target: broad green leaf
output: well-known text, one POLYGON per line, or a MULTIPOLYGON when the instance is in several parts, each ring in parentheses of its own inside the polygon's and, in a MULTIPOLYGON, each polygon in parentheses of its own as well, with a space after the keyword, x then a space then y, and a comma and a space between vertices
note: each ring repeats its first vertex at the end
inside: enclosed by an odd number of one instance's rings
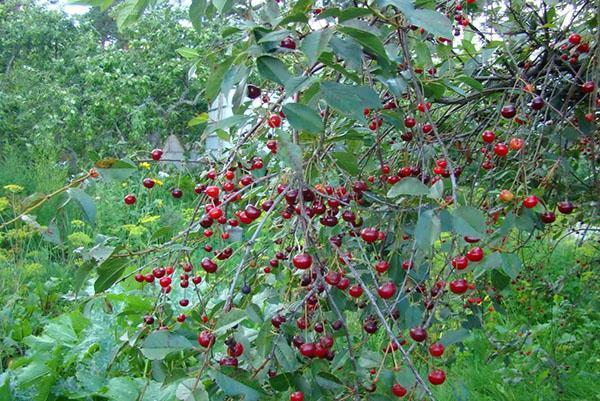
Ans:
POLYGON ((417 65, 424 67, 430 67, 433 63, 431 53, 429 48, 426 42, 418 41, 415 46, 416 55, 416 59, 417 65))
POLYGON ((333 155, 337 162, 339 166, 353 176, 359 174, 359 168, 356 156, 350 153, 346 152, 334 152, 333 155))
POLYGON ((466 76, 462 76, 455 78, 458 80, 468 85, 474 89, 478 91, 482 91, 484 88, 482 83, 470 77, 466 76))
POLYGON ((107 158, 99 160, 95 163, 96 170, 100 173, 102 177, 108 181, 117 180, 124 180, 128 178, 136 170, 136 166, 132 162, 124 160, 120 160, 111 158, 107 158))
POLYGON ((225 14, 229 12, 229 11, 233 5, 233 0, 212 0, 212 2, 214 6, 220 14, 225 14))
POLYGON ((425 30, 438 37, 451 38, 452 36, 452 25, 450 21, 447 17, 436 11, 425 9, 414 9, 406 15, 411 24, 424 28, 425 30))
POLYGON ((349 20, 363 16, 371 15, 371 11, 370 10, 366 8, 353 7, 349 7, 344 9, 339 13, 338 19, 340 23, 349 20))
POLYGON ((234 60, 234 57, 228 57, 218 64, 211 73, 209 80, 207 80, 205 91, 205 96, 209 103, 212 103, 220 92, 221 86, 222 86, 223 78, 234 60))
POLYGON ((216 383, 227 396, 243 396, 245 401, 257 401, 266 396, 263 390, 254 382, 247 379, 243 379, 237 370, 225 368, 221 368, 220 371, 213 369, 209 371, 209 375, 214 379, 216 383))
POLYGON ((439 180, 429 188, 429 191, 427 197, 433 199, 441 199, 443 195, 444 191, 444 184, 443 180, 439 180))
POLYGON ((383 45, 381 39, 372 33, 368 32, 358 29, 350 27, 341 27, 337 30, 348 35, 354 39, 359 43, 368 49, 372 51, 375 55, 379 57, 383 60, 387 60, 387 54, 383 45))
POLYGON ((116 6, 115 5, 116 22, 118 27, 120 31, 134 24, 141 16, 151 0, 126 0, 116 6))
POLYGON ((203 27, 201 21, 204 16, 206 10, 207 4, 207 0, 192 0, 189 10, 189 18, 194 28, 198 32, 202 32, 203 27))
POLYGON ((128 377, 112 377, 108 382, 104 396, 110 400, 115 401, 129 401, 134 400, 138 398, 140 393, 140 389, 136 382, 132 378, 128 377))
POLYGON ((313 109, 305 105, 298 103, 289 103, 284 105, 283 112, 290 123, 296 130, 304 130, 311 133, 319 133, 323 131, 323 121, 320 115, 313 109))
POLYGON ((191 60, 191 59, 195 59, 199 57, 199 53, 194 49, 182 47, 176 50, 177 53, 186 59, 191 60))
POLYGON ((502 261, 502 269, 510 278, 514 279, 522 269, 522 264, 521 260, 517 255, 513 254, 501 253, 502 261))
POLYGON ((441 343, 446 347, 453 344, 461 342, 468 338, 470 335, 470 331, 464 328, 459 329, 445 332, 440 340, 441 343))
POLYGON ((316 383, 321 387, 327 390, 338 390, 343 387, 342 381, 334 375, 328 372, 319 372, 315 378, 316 383))
POLYGON ((110 288, 123 274, 128 263, 128 259, 124 257, 121 258, 115 258, 109 259, 99 265, 97 270, 98 276, 94 284, 94 289, 97 294, 110 288))
POLYGON ((394 184, 388 191, 387 196, 392 198, 396 197, 400 195, 428 195, 429 191, 429 187, 428 187, 415 177, 406 177, 401 179, 398 183, 394 184))
POLYGON ((317 30, 312 32, 307 36, 303 40, 300 48, 308 58, 309 64, 313 64, 318 58, 321 53, 326 49, 330 39, 331 39, 333 33, 332 29, 327 29, 317 30))
POLYGON ((169 353, 193 348, 193 344, 186 338, 180 335, 171 333, 167 330, 161 330, 150 333, 145 339, 142 344, 141 349, 142 354, 147 358, 151 360, 163 360, 169 353))
POLYGON ((177 387, 176 394, 177 399, 183 401, 209 401, 209 396, 204 387, 202 381, 195 379, 186 379, 180 383, 177 387))
POLYGON ((441 224, 439 216, 432 211, 434 210, 427 210, 419 216, 415 229, 415 239, 417 247, 424 250, 429 250, 438 238, 441 232, 441 224))
POLYGON ((326 102, 332 107, 343 113, 347 114, 361 121, 366 121, 363 112, 364 108, 378 108, 381 104, 378 95, 369 87, 348 85, 330 81, 325 81, 321 83, 321 93, 326 102))
POLYGON ((299 365, 296 356, 297 353, 289 346, 284 338, 280 338, 275 347, 275 356, 279 364, 284 372, 292 372, 296 370, 299 365))
POLYGON ((82 211, 84 215, 85 220, 91 224, 91 225, 95 225, 96 215, 97 211, 95 202, 87 193, 82 190, 78 188, 70 188, 67 192, 68 196, 72 199, 78 204, 82 211))
POLYGON ((281 149, 279 153, 280 157, 297 173, 301 173, 303 164, 303 157, 302 150, 299 145, 292 142, 289 133, 283 130, 279 132, 279 141, 281 145, 281 149))
POLYGON ((233 309, 223 315, 217 322, 216 328, 213 332, 216 336, 224 333, 231 328, 232 328, 248 318, 248 317, 245 311, 240 309, 233 309))
POLYGON ((289 73, 288 69, 284 63, 277 58, 269 56, 262 56, 257 59, 257 67, 259 72, 263 77, 267 79, 283 85, 291 78, 291 74, 289 73))
POLYGON ((336 55, 344 60, 349 68, 355 70, 360 70, 362 66, 362 61, 361 57, 362 51, 359 45, 357 45, 354 41, 347 39, 342 39, 336 36, 335 36, 330 39, 330 45, 336 55))
POLYGON ((486 230, 485 217, 479 209, 469 206, 460 206, 453 213, 454 217, 453 220, 455 230, 459 235, 481 238, 486 236, 485 232, 486 230))
POLYGON ((290 31, 288 30, 280 30, 276 31, 270 32, 261 37, 258 41, 258 43, 277 42, 279 42, 284 39, 290 35, 290 31))
POLYGON ((290 96, 297 92, 301 92, 314 83, 317 78, 313 76, 309 77, 305 76, 300 76, 296 77, 293 77, 287 80, 284 85, 286 93, 289 97, 290 96))

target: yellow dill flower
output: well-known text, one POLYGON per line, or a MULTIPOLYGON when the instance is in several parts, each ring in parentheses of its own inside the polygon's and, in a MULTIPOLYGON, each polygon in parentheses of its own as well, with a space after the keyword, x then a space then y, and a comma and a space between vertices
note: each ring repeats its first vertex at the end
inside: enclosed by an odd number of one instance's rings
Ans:
POLYGON ((151 166, 150 163, 146 162, 141 162, 139 165, 140 168, 147 169, 147 170, 150 169, 151 166))
POLYGON ((31 276, 35 275, 43 270, 43 265, 39 263, 30 263, 22 266, 22 271, 25 276, 31 276))
POLYGON ((83 247, 87 246, 93 242, 91 238, 86 234, 82 232, 75 232, 71 234, 67 236, 67 238, 69 242, 74 248, 83 247))
POLYGON ((12 193, 18 193, 23 191, 24 189, 23 187, 15 184, 9 184, 2 187, 6 190, 12 193))
POLYGON ((4 197, 0 197, 0 212, 4 211, 6 209, 10 206, 10 202, 9 202, 8 198, 4 197))
POLYGON ((127 224, 122 226, 125 231, 127 231, 129 236, 132 237, 138 238, 148 233, 148 231, 145 227, 137 225, 131 224, 127 224))
POLYGON ((159 180, 155 178, 155 179, 152 180, 156 183, 154 184, 156 184, 160 186, 162 186, 164 184, 163 181, 159 180))
POLYGON ((151 224, 160 219, 160 216, 156 215, 148 215, 140 218, 139 223, 142 224, 151 224))
POLYGON ((71 225, 75 228, 81 228, 85 227, 85 222, 81 220, 76 219, 71 221, 71 225))
POLYGON ((163 208, 164 203, 165 202, 161 199, 157 199, 156 202, 157 207, 161 208, 162 206, 163 208))

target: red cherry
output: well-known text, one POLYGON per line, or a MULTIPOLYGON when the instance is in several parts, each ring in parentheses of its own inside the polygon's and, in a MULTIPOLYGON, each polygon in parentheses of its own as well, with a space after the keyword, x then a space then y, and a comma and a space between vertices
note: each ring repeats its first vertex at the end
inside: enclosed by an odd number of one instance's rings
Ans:
POLYGON ((154 187, 155 183, 155 182, 153 179, 149 178, 144 178, 143 182, 143 186, 146 188, 150 189, 154 187))
POLYGON ((364 228, 361 232, 361 237, 364 241, 368 243, 372 243, 378 240, 378 230, 374 228, 364 228))
POLYGON ((304 396, 302 391, 296 391, 290 395, 290 401, 304 401, 304 396))
POLYGON ((581 91, 585 93, 590 93, 594 91, 595 89, 595 83, 592 81, 586 81, 581 87, 581 91))
POLYGON ((303 343, 299 348, 300 353, 304 356, 309 358, 313 358, 316 354, 316 349, 315 344, 311 343, 303 343))
POLYGON ((459 278, 461 279, 457 279, 450 282, 450 289, 453 293, 458 294, 462 294, 466 292, 468 288, 468 283, 465 279, 459 278))
POLYGON ((409 270, 409 269, 413 270, 414 266, 414 263, 412 261, 408 260, 402 262, 402 269, 405 270, 409 270))
POLYGON ((542 97, 538 96, 532 100, 531 105, 530 107, 534 110, 539 110, 543 108, 545 104, 545 103, 542 97))
POLYGON ((579 45, 576 50, 580 53, 585 53, 589 52, 590 48, 590 47, 588 43, 583 43, 579 45))
POLYGON ((489 130, 485 130, 482 134, 482 140, 487 143, 491 143, 494 141, 495 137, 495 135, 493 131, 489 130))
POLYGON ((446 378, 445 372, 443 370, 438 369, 431 371, 428 375, 428 379, 431 384, 435 385, 439 385, 445 382, 446 378))
POLYGON ((516 137, 514 137, 509 141, 509 145, 511 149, 516 151, 521 150, 524 144, 524 140, 520 138, 516 137))
POLYGON ((218 198, 220 190, 219 189, 217 186, 208 186, 205 191, 206 195, 214 199, 218 198))
POLYGON ((432 124, 428 123, 424 123, 422 127, 422 132, 426 134, 432 131, 433 127, 432 124))
POLYGON ((494 152, 497 156, 501 157, 505 157, 507 155, 508 151, 508 147, 503 143, 499 143, 494 146, 494 152))
POLYGON ((171 192, 172 196, 175 198, 181 198, 183 194, 182 190, 178 188, 174 188, 171 192))
POLYGON ((391 389, 393 394, 398 397, 402 397, 407 394, 407 389, 398 383, 394 383, 396 384, 393 384, 391 389))
POLYGON ((129 194, 125 196, 124 199, 125 204, 130 205, 131 205, 135 204, 137 199, 136 199, 135 195, 131 194, 129 194))
POLYGON ((445 350, 445 348, 443 344, 439 343, 435 343, 429 346, 429 353, 434 357, 438 357, 442 356, 445 350))
POLYGON ((280 127, 281 123, 281 117, 278 115, 274 114, 269 117, 267 122, 269 127, 272 128, 276 128, 280 127))
POLYGON ((458 270, 462 270, 466 268, 468 265, 468 259, 464 256, 457 256, 451 261, 452 266, 458 270))
POLYGON ((571 214, 575 207, 573 203, 569 201, 563 201, 558 203, 558 210, 563 214, 571 214))
POLYGON ((362 295, 363 291, 362 287, 359 285, 357 284, 350 287, 349 292, 350 295, 355 298, 359 298, 362 295))
POLYGON ((293 50, 296 49, 296 44, 293 38, 292 38, 288 36, 281 41, 280 44, 281 47, 293 50))
POLYGON ((343 291, 344 291, 349 287, 350 283, 349 279, 345 277, 342 277, 337 285, 337 288, 343 291))
POLYGON ((198 338, 198 342, 202 347, 207 348, 211 347, 214 343, 215 337, 210 331, 206 330, 204 330, 199 334, 198 338))
POLYGON ((389 264, 388 262, 383 260, 379 260, 375 265, 375 270, 380 273, 382 273, 388 270, 389 266, 389 264))
POLYGON ((311 255, 304 253, 302 254, 298 254, 294 256, 292 262, 295 267, 299 269, 307 269, 311 267, 312 263, 312 259, 311 255))
POLYGON ((541 221, 545 224, 549 224, 553 223, 556 219, 556 214, 550 211, 546 211, 546 212, 541 213, 540 217, 541 221))
POLYGON ((484 253, 481 247, 475 247, 473 248, 467 252, 466 256, 468 260, 474 262, 478 262, 482 260, 484 256, 484 253))
POLYGON ((378 288, 378 293, 381 298, 386 299, 392 298, 395 294, 397 289, 395 284, 392 282, 387 282, 383 284, 378 288))
POLYGON ((422 342, 426 340, 427 338, 427 332, 424 328, 420 327, 414 327, 412 328, 411 328, 409 333, 412 339, 418 342, 422 342))
POLYGON ((411 128, 415 126, 416 124, 416 120, 412 117, 406 117, 404 121, 404 123, 407 128, 411 128))
POLYGON ((244 351, 244 348, 242 344, 238 342, 237 341, 233 347, 229 347, 228 346, 227 353, 230 357, 238 357, 242 355, 244 351))
POLYGON ((539 199, 534 195, 530 195, 523 200, 523 206, 527 208, 531 208, 535 207, 538 203, 539 199))
POLYGON ((248 85, 247 88, 247 97, 251 99, 255 99, 261 96, 261 90, 259 87, 252 85, 248 85))
POLYGON ((517 112, 517 111, 514 105, 506 105, 502 107, 501 111, 501 115, 505 118, 511 118, 515 116, 517 112))
POLYGON ((156 161, 160 160, 163 154, 163 150, 161 149, 153 149, 151 153, 151 158, 155 161, 156 161))
POLYGON ((213 207, 208 213, 210 217, 214 219, 219 219, 222 215, 223 217, 223 212, 221 208, 217 207, 213 207))
POLYGON ((569 35, 568 40, 570 43, 574 45, 578 45, 581 41, 581 37, 580 35, 576 33, 573 33, 569 35))

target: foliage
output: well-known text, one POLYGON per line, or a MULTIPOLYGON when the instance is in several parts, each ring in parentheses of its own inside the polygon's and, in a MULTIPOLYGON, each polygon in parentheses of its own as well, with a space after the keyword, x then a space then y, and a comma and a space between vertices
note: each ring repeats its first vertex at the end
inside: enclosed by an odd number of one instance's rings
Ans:
MULTIPOLYGON (((598 379, 598 342, 588 340, 598 330, 598 251, 597 92, 597 15, 589 3, 470 1, 465 3, 394 1, 319 4, 300 0, 290 3, 192 2, 189 12, 192 26, 201 33, 206 22, 217 19, 233 24, 220 29, 222 40, 210 56, 199 45, 177 48, 193 74, 209 63, 210 76, 202 90, 206 103, 231 94, 232 115, 216 121, 203 114, 191 118, 189 125, 220 139, 225 153, 175 167, 160 159, 159 149, 145 157, 133 146, 126 158, 95 158, 92 168, 37 196, 11 182, 3 191, 2 255, 15 276, 4 316, 1 391, 9 399, 94 398, 156 400, 293 400, 299 390, 307 400, 395 400, 392 388, 405 387, 408 399, 505 400, 591 400, 598 396, 593 385, 598 379), (36 213, 56 201, 55 215, 38 220, 36 213), (444 355, 435 355, 432 344, 445 346, 444 355), (46 311, 32 307, 41 298, 46 311)), ((117 3, 111 11, 123 31, 156 17, 146 1, 117 3)))

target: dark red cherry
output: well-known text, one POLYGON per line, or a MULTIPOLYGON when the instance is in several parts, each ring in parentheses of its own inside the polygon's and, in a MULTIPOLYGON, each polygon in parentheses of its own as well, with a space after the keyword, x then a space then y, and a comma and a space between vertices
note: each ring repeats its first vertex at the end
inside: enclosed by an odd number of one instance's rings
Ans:
POLYGON ((514 105, 510 105, 510 104, 502 107, 501 111, 501 115, 505 118, 512 118, 516 115, 517 111, 514 105))

